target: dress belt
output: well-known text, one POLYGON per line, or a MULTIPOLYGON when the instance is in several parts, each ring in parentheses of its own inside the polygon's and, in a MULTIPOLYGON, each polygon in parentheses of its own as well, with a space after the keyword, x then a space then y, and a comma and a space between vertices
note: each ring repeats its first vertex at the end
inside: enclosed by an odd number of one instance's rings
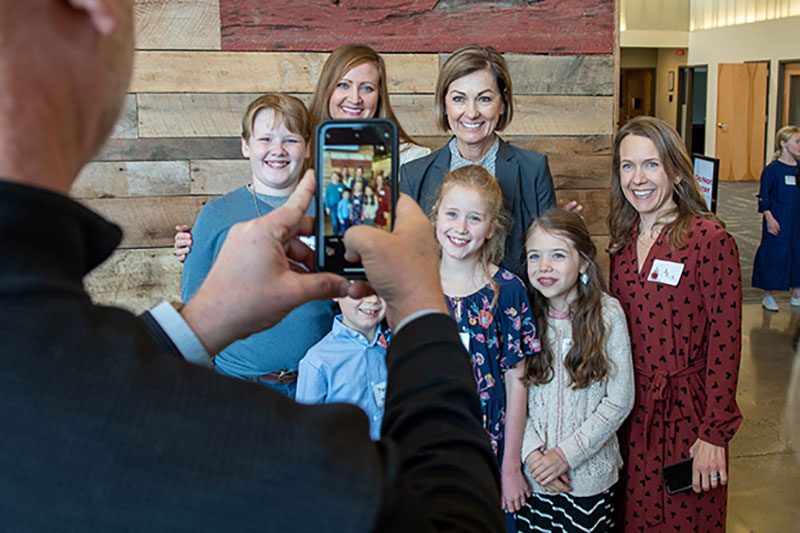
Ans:
POLYGON ((255 377, 259 380, 282 384, 291 384, 296 382, 298 377, 298 371, 294 370, 294 371, 281 370, 278 372, 265 374, 255 377))
POLYGON ((634 373, 644 377, 650 378, 651 382, 648 388, 645 404, 646 413, 645 420, 645 435, 648 449, 650 442, 650 432, 653 413, 656 402, 662 402, 666 403, 669 399, 671 394, 670 378, 682 378, 690 375, 697 374, 705 370, 705 364, 687 365, 675 371, 660 370, 650 371, 636 365, 634 367, 634 373))

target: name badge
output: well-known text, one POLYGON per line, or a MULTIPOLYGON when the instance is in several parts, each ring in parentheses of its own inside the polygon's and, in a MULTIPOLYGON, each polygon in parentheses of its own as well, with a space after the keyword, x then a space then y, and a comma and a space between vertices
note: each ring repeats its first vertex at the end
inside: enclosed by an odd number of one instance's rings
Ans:
POLYGON ((384 381, 379 383, 372 383, 373 392, 377 406, 382 408, 384 404, 385 398, 386 386, 386 382, 384 381))
POLYGON ((469 332, 465 331, 461 331, 460 333, 459 331, 459 336, 466 350, 469 352, 470 348, 470 336, 469 332))
POLYGON ((684 264, 656 259, 653 264, 651 271, 647 279, 654 282, 661 283, 673 286, 677 286, 684 267, 684 264))
POLYGON ((796 186, 796 176, 794 175, 786 175, 785 178, 785 184, 787 185, 796 186))

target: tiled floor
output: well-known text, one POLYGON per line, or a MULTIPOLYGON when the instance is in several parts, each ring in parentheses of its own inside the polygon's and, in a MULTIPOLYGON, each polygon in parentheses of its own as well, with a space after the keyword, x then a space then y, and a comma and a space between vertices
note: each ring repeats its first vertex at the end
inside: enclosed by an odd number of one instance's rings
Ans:
POLYGON ((756 210, 757 182, 728 182, 721 185, 718 197, 718 212, 739 245, 744 291, 742 354, 737 400, 745 418, 730 447, 730 474, 728 516, 728 531, 732 533, 757 532, 771 533, 800 532, 800 457, 792 452, 786 418, 788 411, 787 392, 793 363, 800 364, 792 346, 792 339, 800 323, 800 308, 790 308, 787 293, 777 294, 781 310, 777 313, 765 311, 760 306, 761 291, 750 287, 753 257, 760 240, 761 217, 756 210))

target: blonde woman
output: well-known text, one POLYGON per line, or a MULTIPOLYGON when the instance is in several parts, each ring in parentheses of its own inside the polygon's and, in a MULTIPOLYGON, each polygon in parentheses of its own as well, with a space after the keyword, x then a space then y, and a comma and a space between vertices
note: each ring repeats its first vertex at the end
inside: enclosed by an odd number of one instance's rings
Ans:
POLYGON ((800 223, 800 189, 798 185, 798 158, 800 158, 800 129, 796 126, 785 126, 779 130, 776 136, 776 150, 771 163, 765 167, 761 174, 758 209, 763 214, 762 239, 755 257, 752 286, 766 290, 761 305, 769 311, 778 311, 779 307, 773 296, 772 291, 783 291, 791 289, 791 306, 800 306, 800 223))

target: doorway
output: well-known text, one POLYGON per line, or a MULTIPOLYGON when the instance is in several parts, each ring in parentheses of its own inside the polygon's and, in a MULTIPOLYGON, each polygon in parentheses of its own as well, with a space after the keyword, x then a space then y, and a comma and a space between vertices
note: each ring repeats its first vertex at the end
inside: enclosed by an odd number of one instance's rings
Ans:
POLYGON ((718 70, 717 114, 716 146, 715 155, 720 161, 719 180, 758 180, 764 165, 767 116, 767 95, 769 64, 765 62, 719 63, 718 70))
POLYGON ((677 121, 679 132, 689 153, 705 155, 705 145, 708 67, 704 66, 695 66, 679 67, 678 76, 678 95, 677 121))
POLYGON ((618 128, 622 126, 629 120, 637 116, 654 114, 655 88, 655 69, 620 69, 620 94, 618 128))
POLYGON ((793 125, 800 125, 800 61, 792 62, 781 62, 780 67, 779 89, 780 95, 778 99, 778 115, 781 119, 780 126, 793 125))

